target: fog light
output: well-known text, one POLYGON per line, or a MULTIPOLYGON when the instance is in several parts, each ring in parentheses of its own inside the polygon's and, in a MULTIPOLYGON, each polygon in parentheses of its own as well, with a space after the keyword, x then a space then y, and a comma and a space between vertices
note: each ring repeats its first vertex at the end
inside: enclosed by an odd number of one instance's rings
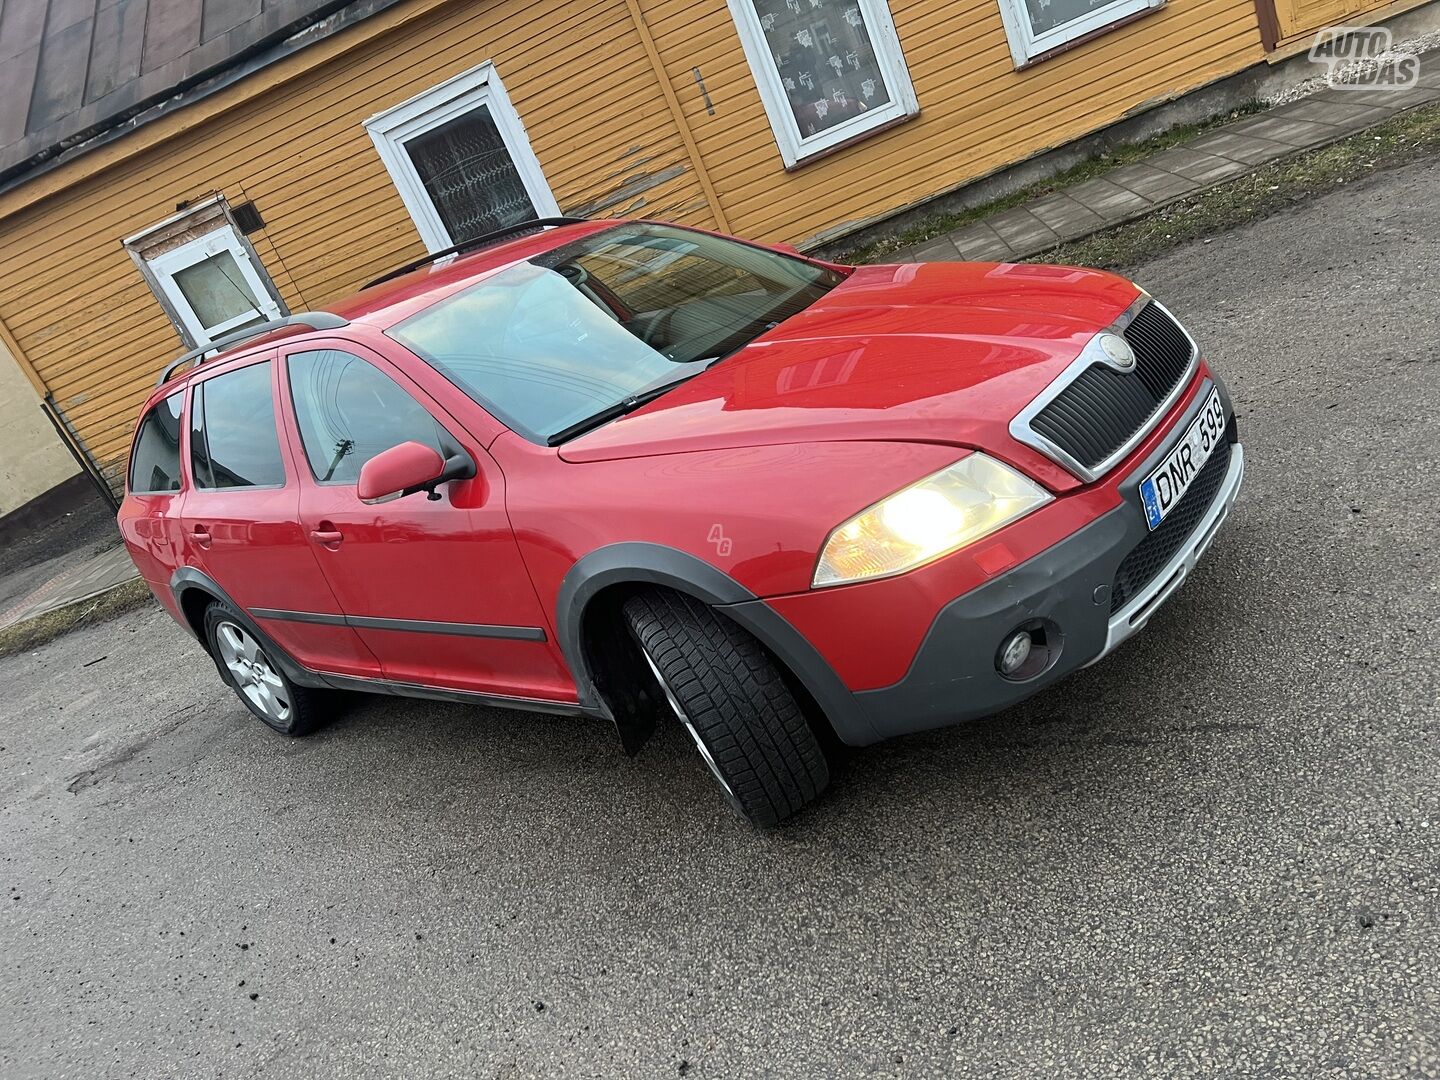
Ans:
POLYGON ((1018 630, 1010 635, 1002 644, 998 655, 997 666, 1002 675, 1012 676, 1024 666, 1031 655, 1032 645, 1032 638, 1029 630, 1018 630))

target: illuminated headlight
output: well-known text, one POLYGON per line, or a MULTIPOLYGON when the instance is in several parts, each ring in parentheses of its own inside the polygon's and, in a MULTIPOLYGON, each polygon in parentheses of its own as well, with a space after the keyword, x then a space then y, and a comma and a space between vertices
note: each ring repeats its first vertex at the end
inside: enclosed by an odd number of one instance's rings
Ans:
POLYGON ((861 581, 902 573, 972 543, 1051 501, 1049 494, 1015 470, 983 454, 973 453, 952 465, 880 501, 835 529, 825 543, 812 581, 815 587, 861 581))

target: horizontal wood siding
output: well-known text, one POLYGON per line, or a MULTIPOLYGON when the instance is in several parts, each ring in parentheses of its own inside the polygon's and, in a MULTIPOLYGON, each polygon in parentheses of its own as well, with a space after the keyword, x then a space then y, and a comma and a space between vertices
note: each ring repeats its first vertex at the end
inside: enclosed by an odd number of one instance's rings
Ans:
MULTIPOLYGON (((181 342, 119 241, 173 214, 179 204, 222 191, 233 203, 253 199, 267 225, 250 240, 292 310, 321 307, 386 269, 424 252, 418 234, 361 123, 367 118, 485 60, 494 60, 561 208, 615 216, 648 215, 713 227, 717 220, 625 0, 582 5, 498 0, 443 5, 371 40, 354 27, 355 45, 322 64, 0 220, 0 308, 15 338, 96 459, 118 476, 139 402, 181 342)), ((669 85, 732 230, 757 237, 801 242, 889 212, 1110 123, 1137 107, 1241 69, 1263 57, 1252 0, 1184 0, 1021 73, 1012 64, 995 0, 893 0, 892 9, 922 110, 919 117, 786 173, 728 11, 719 0, 638 0, 669 85), (709 113, 691 70, 702 73, 715 112, 709 113)))
POLYGON ((164 363, 184 348, 120 242, 176 212, 178 203, 222 191, 233 203, 253 199, 267 224, 249 239, 292 310, 321 307, 425 249, 363 126, 364 119, 485 61, 493 59, 563 210, 612 202, 599 213, 650 214, 713 228, 715 223, 624 0, 542 8, 519 0, 487 4, 452 4, 27 209, 0 223, 0 304, 20 345, 96 459, 118 476, 138 407, 164 363))
POLYGON ((1019 72, 1015 71, 996 0, 891 0, 891 9, 920 105, 918 117, 786 173, 727 7, 717 4, 698 7, 685 0, 643 0, 656 43, 734 231, 802 243, 837 232, 848 224, 873 219, 1105 126, 1148 101, 1173 96, 1258 62, 1264 57, 1253 0, 1170 0, 1168 6, 1069 51, 1019 72), (692 68, 699 66, 715 111, 710 116, 696 87, 692 68))

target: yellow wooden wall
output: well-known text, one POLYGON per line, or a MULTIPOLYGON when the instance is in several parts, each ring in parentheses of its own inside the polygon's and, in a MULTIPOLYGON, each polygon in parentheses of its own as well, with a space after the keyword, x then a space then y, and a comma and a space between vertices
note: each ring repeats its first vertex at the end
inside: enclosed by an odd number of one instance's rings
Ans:
POLYGON ((130 154, 125 139, 70 164, 42 183, 56 190, 28 206, 0 200, 0 311, 26 357, 98 461, 113 471, 122 462, 138 404, 181 343, 119 241, 173 214, 178 203, 221 191, 234 203, 253 199, 268 226, 250 239, 292 310, 320 307, 424 249, 362 125, 364 119, 485 60, 494 61, 562 210, 594 204, 636 177, 672 176, 606 212, 655 216, 766 238, 805 241, 849 222, 878 216, 1105 125, 1151 99, 1183 91, 1244 67, 1263 57, 1252 0, 1170 0, 1170 7, 1024 72, 1014 72, 995 0, 893 0, 892 11, 923 112, 907 123, 787 174, 723 0, 603 0, 541 4, 531 0, 410 0, 410 15, 382 35, 362 23, 328 43, 334 56, 274 85, 256 75, 252 98, 130 154), (680 108, 720 206, 712 208, 672 106, 680 108), (690 69, 700 67, 716 111, 708 115, 690 69), (646 26, 672 95, 668 97, 645 46, 646 26))
POLYGON ((733 231, 803 243, 833 232, 837 225, 876 217, 1112 123, 1142 103, 1192 89, 1264 59, 1253 0, 1169 0, 1168 7, 1025 70, 1015 71, 996 0, 892 0, 891 9, 922 112, 906 123, 786 173, 727 8, 719 3, 696 5, 687 0, 646 0, 649 23, 733 231), (700 67, 717 112, 710 117, 694 85, 692 67, 700 67))
MULTIPOLYGON (((424 248, 362 124, 369 117, 487 59, 494 60, 562 207, 593 201, 634 175, 685 163, 684 148, 623 1, 562 5, 550 19, 536 19, 533 2, 505 0, 488 4, 453 3, 217 118, 0 222, 0 309, 20 346, 96 459, 110 467, 123 459, 137 408, 164 362, 184 348, 120 241, 175 212, 177 203, 220 191, 233 203, 253 199, 268 227, 250 238, 288 305, 295 311, 322 306, 424 248)), ((692 171, 688 171, 620 207, 713 226, 692 171)))

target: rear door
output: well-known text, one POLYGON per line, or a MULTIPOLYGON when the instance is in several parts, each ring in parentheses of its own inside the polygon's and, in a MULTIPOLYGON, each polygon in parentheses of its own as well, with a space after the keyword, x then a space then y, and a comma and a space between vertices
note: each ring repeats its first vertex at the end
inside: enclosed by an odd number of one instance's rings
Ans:
POLYGON ((184 506, 184 534, 193 564, 213 578, 289 655, 311 670, 357 676, 377 676, 379 663, 353 630, 346 626, 298 517, 300 490, 296 467, 279 435, 275 356, 273 352, 246 365, 223 370, 193 383, 188 444, 192 485, 184 506), (275 612, 303 612, 315 617, 310 621, 274 617, 275 612))
POLYGON ((180 389, 159 402, 142 418, 132 450, 127 479, 127 495, 118 513, 118 525, 132 557, 143 578, 163 596, 170 596, 170 577, 184 561, 181 518, 185 496, 181 461, 185 389, 180 389))
POLYGON ((352 626, 378 658, 387 680, 515 697, 574 702, 574 687, 552 642, 504 509, 504 476, 479 443, 384 357, 357 342, 309 340, 282 349, 291 406, 285 417, 301 477, 300 519, 330 584, 352 626), (362 503, 356 494, 360 468, 375 454, 409 440, 435 447, 444 456, 461 448, 477 462, 477 478, 443 485, 434 501, 422 493, 373 504, 362 503))

